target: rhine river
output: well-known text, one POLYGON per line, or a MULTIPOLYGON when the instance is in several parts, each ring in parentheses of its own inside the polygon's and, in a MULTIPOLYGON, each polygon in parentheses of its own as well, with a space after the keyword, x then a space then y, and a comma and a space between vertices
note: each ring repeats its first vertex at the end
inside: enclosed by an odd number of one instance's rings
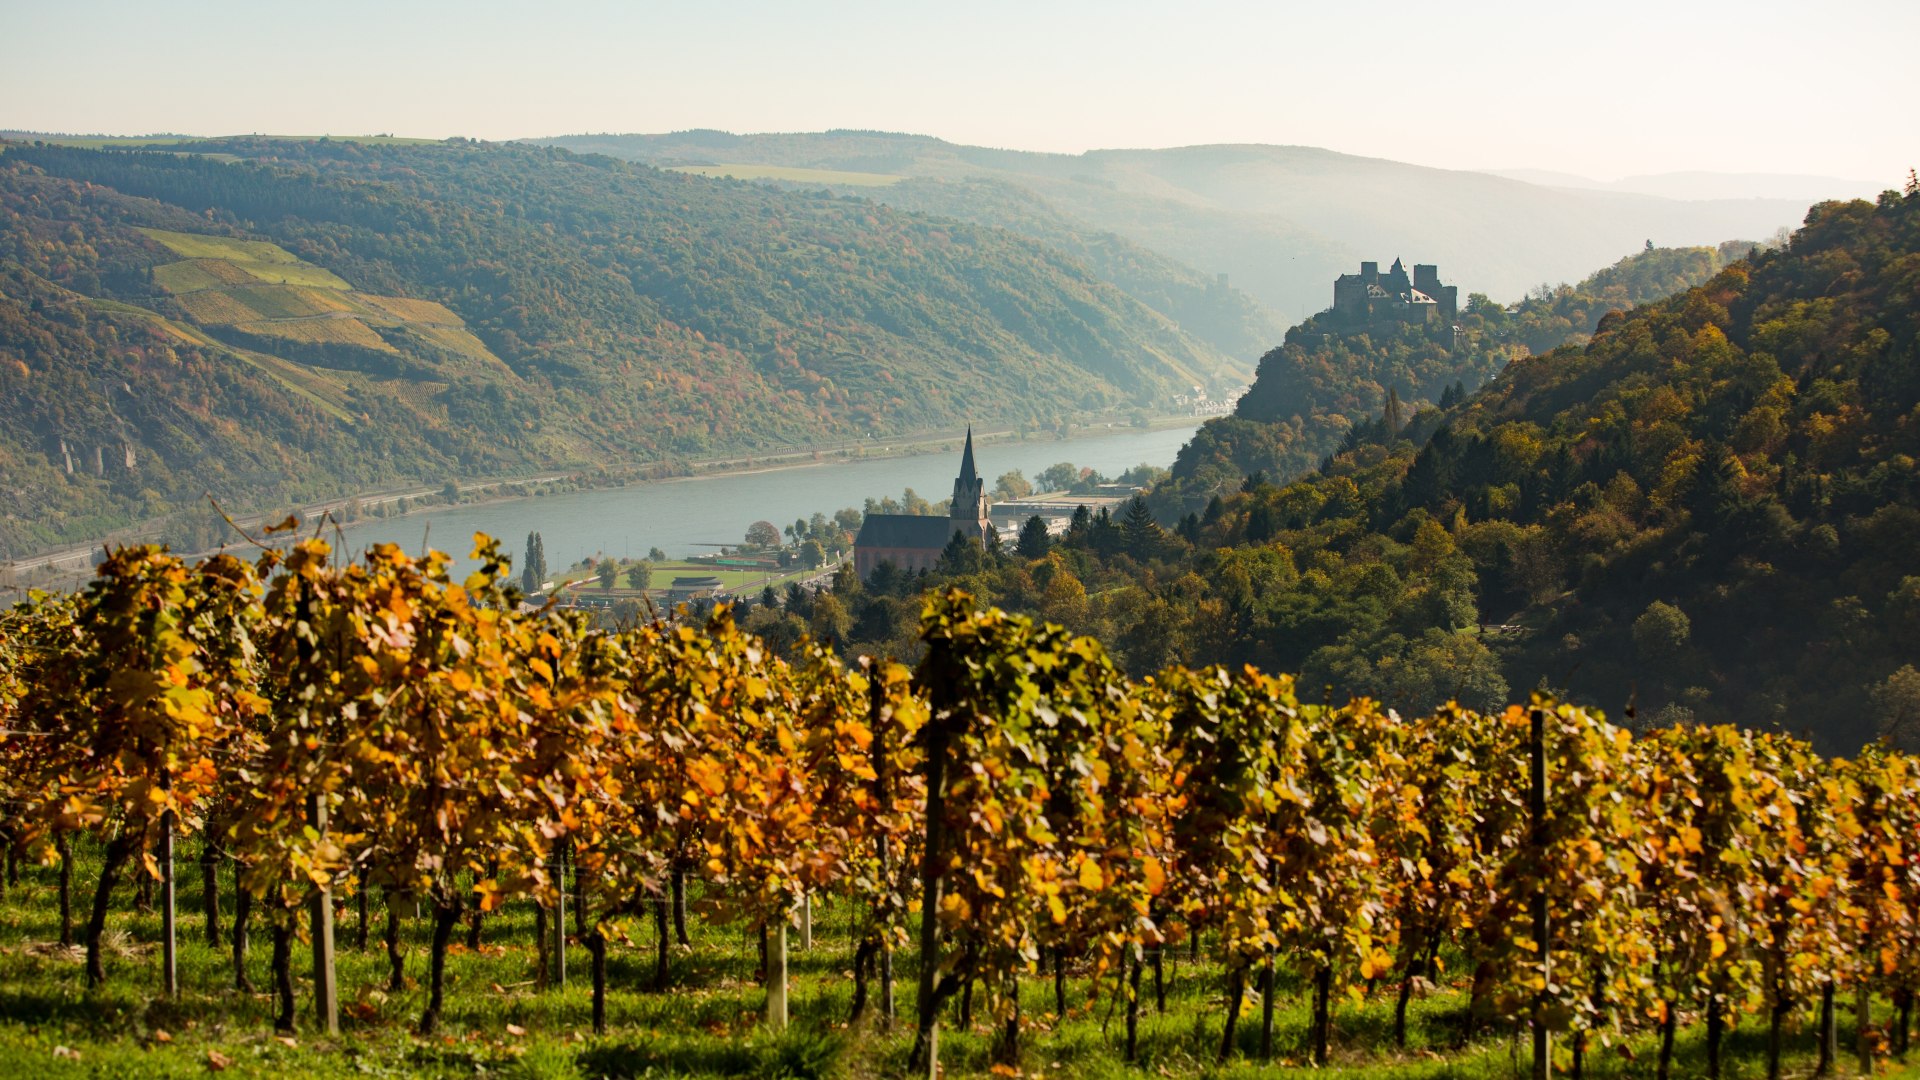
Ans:
MULTIPOLYGON (((673 557, 716 551, 718 544, 739 544, 751 522, 765 519, 783 527, 812 514, 862 507, 866 498, 899 497, 907 487, 933 503, 949 497, 959 462, 958 451, 707 476, 465 506, 434 508, 400 518, 359 523, 344 530, 348 548, 357 553, 373 543, 391 542, 418 553, 424 542, 460 557, 464 568, 473 532, 482 531, 499 538, 518 563, 528 532, 540 531, 549 566, 559 570, 588 556, 643 557, 656 545, 673 557)), ((1152 431, 1128 430, 1059 439, 976 445, 976 465, 990 488, 1001 474, 1017 469, 1030 479, 1054 463, 1067 462, 1113 477, 1142 463, 1168 468, 1196 426, 1183 426, 1152 431)))

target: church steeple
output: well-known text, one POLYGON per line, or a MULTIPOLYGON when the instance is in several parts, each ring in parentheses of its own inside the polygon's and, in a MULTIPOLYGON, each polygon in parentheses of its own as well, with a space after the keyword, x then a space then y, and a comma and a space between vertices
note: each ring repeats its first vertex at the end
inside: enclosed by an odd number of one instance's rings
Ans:
POLYGON ((949 514, 953 519, 973 522, 984 521, 987 515, 987 500, 984 482, 977 473, 974 457, 970 425, 967 432, 960 469, 954 485, 949 514))

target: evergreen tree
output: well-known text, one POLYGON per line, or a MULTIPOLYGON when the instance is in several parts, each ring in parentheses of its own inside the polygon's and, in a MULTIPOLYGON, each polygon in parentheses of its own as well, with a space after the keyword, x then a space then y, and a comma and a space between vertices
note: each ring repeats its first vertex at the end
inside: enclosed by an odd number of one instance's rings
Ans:
POLYGON ((1120 526, 1125 551, 1137 561, 1146 561, 1154 556, 1159 547, 1161 539, 1161 529, 1154 517, 1144 496, 1137 493, 1129 503, 1120 526))
POLYGON ((1076 508, 1069 525, 1066 538, 1069 543, 1084 543, 1090 535, 1093 523, 1093 517, 1088 505, 1082 504, 1076 508))
POLYGON ((529 533, 526 543, 521 580, 522 593, 530 594, 539 592, 547 579, 547 568, 541 534, 536 531, 529 533))
POLYGON ((1090 534, 1094 551, 1103 557, 1111 555, 1119 551, 1123 545, 1124 539, 1119 523, 1113 519, 1108 508, 1103 506, 1094 517, 1090 534))
POLYGON ((968 574, 980 572, 984 559, 984 554, 978 539, 956 530, 943 551, 938 564, 940 572, 947 574, 968 574))
POLYGON ((1015 549, 1021 557, 1030 560, 1043 558, 1051 545, 1046 523, 1038 514, 1029 517, 1022 527, 1015 549))

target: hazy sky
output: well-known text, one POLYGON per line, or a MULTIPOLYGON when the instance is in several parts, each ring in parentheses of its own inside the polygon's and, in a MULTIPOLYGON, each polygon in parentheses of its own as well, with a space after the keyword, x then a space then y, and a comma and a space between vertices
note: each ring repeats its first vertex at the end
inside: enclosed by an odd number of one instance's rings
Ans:
POLYGON ((889 2, 463 3, 95 2, 91 0, 0 0, 0 127, 87 133, 372 133, 499 138, 594 131, 653 132, 704 126, 742 132, 869 128, 930 134, 959 142, 1054 151, 1232 142, 1299 143, 1444 167, 1535 167, 1601 177, 1689 169, 1810 173, 1895 184, 1920 157, 1914 50, 1920 39, 1920 0, 1696 2, 1692 0, 1490 3, 1312 2, 889 2))

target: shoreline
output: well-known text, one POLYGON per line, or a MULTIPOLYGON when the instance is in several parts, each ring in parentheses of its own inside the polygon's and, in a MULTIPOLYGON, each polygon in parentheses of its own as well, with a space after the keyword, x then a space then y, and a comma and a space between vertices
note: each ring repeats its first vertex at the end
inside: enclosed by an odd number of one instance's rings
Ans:
MULTIPOLYGON (((545 497, 513 488, 587 479, 586 490, 647 484, 681 483, 725 476, 753 475, 867 461, 912 457, 948 450, 965 436, 965 431, 920 433, 866 442, 859 441, 769 454, 737 454, 686 463, 687 472, 655 477, 643 475, 650 466, 602 464, 549 468, 518 477, 482 477, 454 481, 463 494, 458 503, 435 502, 370 519, 364 514, 352 521, 339 521, 342 527, 365 524, 368 520, 399 520, 452 507, 482 506, 545 497)), ((157 530, 161 525, 152 519, 88 542, 0 563, 0 595, 42 589, 59 590, 91 579, 94 554, 106 545, 148 542, 139 535, 157 530)), ((1030 434, 1023 438, 1012 427, 973 433, 985 445, 1065 443, 1111 435, 1201 425, 1214 416, 1154 416, 1144 428, 1125 422, 1075 427, 1064 437, 1049 433, 1030 434)), ((421 484, 400 488, 380 488, 319 501, 298 508, 304 526, 325 513, 337 513, 352 505, 389 507, 404 500, 440 497, 445 487, 421 484)), ((233 515, 235 525, 251 534, 270 523, 266 514, 233 515)), ((197 558, 247 543, 238 536, 234 545, 179 554, 186 558, 197 558)))

